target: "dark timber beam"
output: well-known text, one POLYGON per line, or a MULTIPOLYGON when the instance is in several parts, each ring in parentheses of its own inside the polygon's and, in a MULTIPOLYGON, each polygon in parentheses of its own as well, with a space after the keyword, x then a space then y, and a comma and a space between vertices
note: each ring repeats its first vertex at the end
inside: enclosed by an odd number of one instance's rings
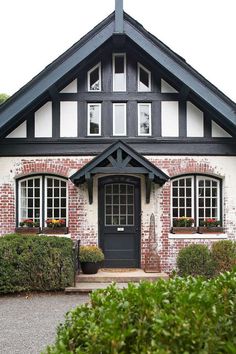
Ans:
POLYGON ((149 174, 145 176, 146 188, 146 203, 149 204, 150 202, 151 186, 151 185, 154 180, 154 175, 153 173, 149 173, 149 174))
POLYGON ((123 10, 123 0, 115 0, 115 33, 123 33, 124 31, 124 27, 123 10))
POLYGON ((93 202, 93 178, 90 173, 89 173, 85 175, 85 179, 87 183, 88 193, 89 200, 89 204, 92 204, 93 202))

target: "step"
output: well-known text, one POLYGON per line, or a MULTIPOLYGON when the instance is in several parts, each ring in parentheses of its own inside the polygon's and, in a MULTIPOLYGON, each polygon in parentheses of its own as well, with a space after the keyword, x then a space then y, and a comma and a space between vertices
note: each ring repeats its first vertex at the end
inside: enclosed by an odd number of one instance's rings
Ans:
MULTIPOLYGON (((93 291, 100 289, 104 289, 110 285, 112 283, 102 283, 104 282, 96 283, 92 283, 86 282, 88 283, 76 283, 76 286, 74 287, 69 287, 65 288, 65 293, 68 294, 77 294, 75 293, 82 294, 90 293, 93 291)), ((126 288, 128 285, 128 283, 118 283, 117 286, 120 289, 126 288)), ((140 283, 133 283, 138 285, 140 283)))
POLYGON ((113 282, 118 283, 139 282, 143 280, 151 281, 155 281, 160 278, 164 279, 168 279, 168 275, 165 273, 147 273, 140 269, 136 269, 138 270, 130 271, 119 271, 99 270, 97 274, 91 274, 91 275, 80 273, 77 277, 77 282, 80 283, 109 283, 113 282))

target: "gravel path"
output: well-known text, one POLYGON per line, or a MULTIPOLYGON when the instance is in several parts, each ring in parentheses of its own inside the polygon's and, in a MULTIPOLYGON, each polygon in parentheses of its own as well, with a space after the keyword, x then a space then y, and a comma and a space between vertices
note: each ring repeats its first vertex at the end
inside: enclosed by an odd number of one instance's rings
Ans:
POLYGON ((64 316, 68 310, 80 304, 87 302, 90 298, 86 295, 66 295, 58 293, 60 294, 54 294, 30 295, 28 298, 22 295, 18 296, 0 297, 0 354, 38 354, 45 349, 47 345, 53 343, 55 339, 56 329, 59 323, 64 322, 64 316))

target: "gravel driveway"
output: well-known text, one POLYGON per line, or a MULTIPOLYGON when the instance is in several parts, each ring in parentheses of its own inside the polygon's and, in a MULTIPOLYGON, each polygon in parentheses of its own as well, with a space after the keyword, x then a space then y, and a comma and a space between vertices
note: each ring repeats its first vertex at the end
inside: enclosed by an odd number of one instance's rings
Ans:
POLYGON ((0 354, 39 354, 49 344, 53 343, 55 339, 56 328, 59 323, 64 322, 64 316, 68 310, 80 304, 87 302, 90 298, 86 295, 66 295, 58 293, 60 294, 53 294, 31 295, 27 298, 26 296, 8 296, 0 297, 0 354))

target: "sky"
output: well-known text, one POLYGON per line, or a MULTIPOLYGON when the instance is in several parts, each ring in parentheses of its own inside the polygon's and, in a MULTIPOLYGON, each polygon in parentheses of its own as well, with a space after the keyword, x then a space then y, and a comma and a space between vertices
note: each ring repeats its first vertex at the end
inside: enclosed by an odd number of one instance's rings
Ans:
MULTIPOLYGON (((115 7, 115 0, 7 0, 0 3, 0 31, 1 35, 0 56, 0 93, 6 93, 12 95, 78 40, 112 12, 115 7)), ((236 19, 236 0, 124 0, 124 10, 135 19, 142 24, 145 28, 178 54, 185 58, 187 62, 230 98, 236 102, 236 19)))

